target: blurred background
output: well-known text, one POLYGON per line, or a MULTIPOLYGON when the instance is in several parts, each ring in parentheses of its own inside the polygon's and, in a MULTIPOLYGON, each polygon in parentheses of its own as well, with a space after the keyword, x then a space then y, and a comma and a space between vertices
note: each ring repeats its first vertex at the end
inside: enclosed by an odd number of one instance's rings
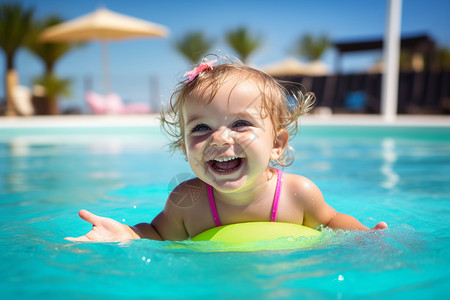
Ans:
MULTIPOLYGON (((100 2, 88 0, 68 1, 34 0, 0 0, 0 115, 97 114, 122 114, 158 112, 184 73, 200 62, 204 55, 210 53, 233 56, 278 78, 301 83, 305 89, 315 92, 318 99, 316 113, 380 113, 381 73, 383 69, 383 39, 386 29, 388 1, 373 0, 321 1, 230 1, 215 3, 208 1, 176 1, 104 0, 100 2), (153 26, 157 33, 134 33, 121 40, 111 36, 95 36, 95 28, 88 30, 87 37, 61 41, 43 40, 44 32, 51 33, 49 28, 81 17, 94 18, 100 11, 118 17, 140 19, 142 27, 153 26)), ((450 114, 450 0, 402 0, 401 48, 399 69, 398 114, 450 114)), ((125 20, 111 21, 113 27, 125 20)))

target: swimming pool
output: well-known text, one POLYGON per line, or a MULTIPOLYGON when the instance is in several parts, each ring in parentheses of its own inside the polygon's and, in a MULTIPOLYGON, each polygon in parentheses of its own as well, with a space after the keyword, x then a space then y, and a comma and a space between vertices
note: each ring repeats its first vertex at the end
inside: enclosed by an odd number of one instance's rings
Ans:
POLYGON ((0 226, 1 276, 0 285, 3 299, 27 299, 33 297, 52 299, 113 298, 223 299, 396 299, 443 298, 448 296, 450 250, 450 127, 388 127, 304 126, 294 141, 296 162, 285 171, 305 175, 314 181, 321 189, 327 202, 342 212, 351 214, 370 227, 383 219, 391 228, 383 232, 328 232, 317 246, 297 250, 244 253, 207 253, 166 248, 171 243, 145 240, 138 240, 127 243, 69 243, 62 238, 86 233, 90 226, 78 218, 77 211, 81 208, 131 224, 151 220, 162 207, 169 191, 180 181, 191 176, 189 166, 180 155, 171 156, 162 150, 165 142, 157 127, 99 128, 71 128, 44 130, 38 128, 0 129, 0 212, 2 221, 0 226))

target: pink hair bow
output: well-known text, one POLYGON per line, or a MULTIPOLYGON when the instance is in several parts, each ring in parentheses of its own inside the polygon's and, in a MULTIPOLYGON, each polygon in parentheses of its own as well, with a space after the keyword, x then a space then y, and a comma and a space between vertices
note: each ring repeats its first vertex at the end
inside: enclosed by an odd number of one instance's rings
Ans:
POLYGON ((218 61, 216 60, 212 60, 205 63, 201 63, 198 67, 195 67, 192 71, 186 72, 182 77, 189 76, 188 82, 190 82, 196 78, 199 74, 206 70, 213 70, 213 68, 212 66, 218 61))

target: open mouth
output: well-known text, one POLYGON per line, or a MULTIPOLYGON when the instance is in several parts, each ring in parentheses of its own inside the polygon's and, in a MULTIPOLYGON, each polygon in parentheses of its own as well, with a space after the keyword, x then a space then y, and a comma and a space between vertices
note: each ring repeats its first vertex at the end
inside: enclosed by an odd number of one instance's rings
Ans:
POLYGON ((226 158, 213 159, 208 162, 208 163, 212 169, 213 169, 218 172, 225 173, 227 172, 231 172, 237 169, 241 166, 243 159, 238 157, 228 157, 226 158))

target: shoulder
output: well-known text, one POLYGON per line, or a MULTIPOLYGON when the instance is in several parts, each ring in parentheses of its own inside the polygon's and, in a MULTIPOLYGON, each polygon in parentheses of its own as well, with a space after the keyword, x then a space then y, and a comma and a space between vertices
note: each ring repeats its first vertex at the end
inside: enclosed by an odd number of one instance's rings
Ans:
POLYGON ((206 189, 206 185, 197 178, 194 178, 181 183, 172 190, 161 213, 156 216, 152 222, 152 224, 160 235, 160 236, 166 240, 186 240, 189 236, 189 228, 186 228, 186 224, 185 219, 194 211, 198 210, 197 204, 201 203, 202 195, 202 191, 206 189))
POLYGON ((319 191, 320 192, 319 188, 309 179, 303 176, 299 175, 284 173, 283 178, 283 184, 285 188, 293 192, 315 192, 319 191))
POLYGON ((330 220, 336 213, 334 209, 326 203, 321 191, 312 181, 305 177, 297 175, 286 175, 286 189, 288 193, 288 197, 292 197, 297 205, 301 207, 304 213, 304 217, 303 224, 313 228, 322 224, 328 224, 330 220))
POLYGON ((323 201, 323 196, 321 191, 317 185, 309 179, 305 177, 300 175, 290 174, 285 173, 283 179, 283 185, 282 189, 285 191, 285 195, 304 207, 305 208, 312 204, 317 204, 323 201))
POLYGON ((196 205, 201 199, 205 194, 206 188, 206 184, 197 178, 193 178, 185 181, 181 183, 172 190, 170 194, 167 202, 173 206, 180 208, 188 208, 196 205))

